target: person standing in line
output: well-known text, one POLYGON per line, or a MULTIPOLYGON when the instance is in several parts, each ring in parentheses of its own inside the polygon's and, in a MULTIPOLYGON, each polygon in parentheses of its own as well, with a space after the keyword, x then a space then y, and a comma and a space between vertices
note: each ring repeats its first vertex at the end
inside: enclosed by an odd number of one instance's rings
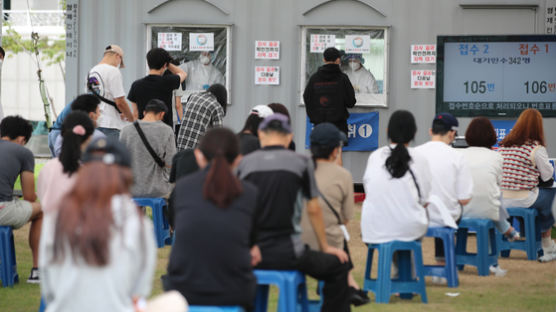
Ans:
POLYGON ((100 106, 100 115, 98 119, 98 129, 108 137, 118 140, 120 131, 128 122, 133 122, 136 118, 132 110, 125 99, 125 92, 123 86, 123 81, 120 68, 124 68, 123 59, 124 55, 123 51, 118 45, 112 44, 106 47, 102 60, 88 72, 87 85, 88 91, 92 93, 99 98, 102 102, 100 106))
POLYGON ((551 187, 553 183, 552 177, 555 170, 549 161, 545 143, 542 114, 537 109, 526 109, 520 115, 511 131, 502 141, 498 150, 504 159, 503 166, 503 175, 501 187, 503 193, 502 206, 506 208, 513 207, 521 207, 525 209, 534 209, 538 211, 539 226, 540 226, 543 255, 539 260, 545 262, 556 260, 556 243, 550 237, 555 220, 552 210, 556 193, 556 189, 551 187), (549 182, 549 187, 538 187, 545 181, 549 182))
POLYGON ((134 183, 130 191, 134 197, 168 197, 172 189, 172 185, 168 181, 172 159, 176 153, 175 140, 173 130, 162 121, 168 113, 166 104, 160 100, 156 99, 151 99, 145 107, 143 118, 123 128, 120 136, 120 140, 133 155, 132 164, 132 168, 134 176, 134 183), (145 145, 149 144, 158 159, 156 160, 145 145), (143 133, 146 142, 144 142, 139 131, 143 133))
MULTIPOLYGON (((161 100, 167 107, 167 113, 164 117, 164 122, 174 130, 173 119, 174 90, 179 88, 181 83, 186 79, 187 75, 182 69, 172 63, 172 59, 169 53, 165 50, 161 48, 153 48, 147 54, 146 58, 149 69, 149 73, 146 77, 136 80, 132 85, 129 91, 128 99, 137 110, 136 118, 143 119, 144 110, 150 100, 155 99, 161 100), (172 74, 164 74, 168 69, 172 74)), ((176 105, 176 112, 181 108, 181 102, 180 105, 176 105)))
POLYGON ((207 91, 199 93, 195 93, 190 96, 185 107, 184 115, 177 139, 177 147, 178 151, 196 148, 201 136, 210 128, 223 127, 223 119, 226 113, 227 101, 227 92, 225 87, 220 84, 215 84, 209 87, 207 91))
POLYGON ((29 140, 32 134, 33 129, 31 124, 26 120, 18 116, 6 116, 0 124, 0 226, 10 226, 17 229, 25 225, 26 223, 31 222, 29 234, 29 244, 32 254, 32 265, 31 273, 27 281, 29 283, 39 283, 38 258, 38 250, 43 216, 40 205, 37 201, 37 196, 35 192, 35 183, 34 178, 35 160, 32 152, 24 146, 29 140), (22 201, 14 197, 14 185, 19 175, 23 199, 22 201))
POLYGON ((341 58, 340 52, 335 48, 331 47, 326 49, 323 54, 325 65, 321 66, 316 73, 311 76, 304 91, 303 96, 307 115, 313 124, 317 125, 323 122, 330 122, 347 135, 348 130, 347 121, 349 114, 347 108, 353 108, 356 102, 354 89, 347 75, 342 72, 340 68, 341 58))

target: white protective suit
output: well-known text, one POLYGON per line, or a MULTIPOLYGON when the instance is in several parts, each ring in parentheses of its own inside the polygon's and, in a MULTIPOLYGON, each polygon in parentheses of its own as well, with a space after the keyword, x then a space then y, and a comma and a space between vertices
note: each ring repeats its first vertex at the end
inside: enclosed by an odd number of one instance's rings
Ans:
POLYGON ((358 70, 354 71, 349 68, 345 72, 349 79, 356 93, 378 93, 378 86, 374 77, 367 69, 361 66, 358 70))
MULTIPOLYGON (((221 84, 225 86, 225 80, 223 74, 215 67, 210 63, 205 65, 198 59, 182 64, 179 66, 187 73, 186 84, 186 91, 196 91, 196 92, 205 90, 204 86, 208 85, 209 86, 213 84, 217 83, 221 84)), ((183 101, 187 99, 182 99, 183 101)))

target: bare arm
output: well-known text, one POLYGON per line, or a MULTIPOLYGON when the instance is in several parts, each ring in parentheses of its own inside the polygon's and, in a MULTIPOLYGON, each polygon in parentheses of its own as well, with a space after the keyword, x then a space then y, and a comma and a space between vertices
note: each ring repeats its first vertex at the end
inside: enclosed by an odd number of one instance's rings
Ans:
POLYGON ((339 258, 340 262, 344 263, 348 261, 348 257, 346 253, 342 250, 333 247, 328 245, 326 238, 324 223, 323 218, 322 211, 317 198, 312 198, 307 203, 307 210, 310 221, 313 228, 317 237, 317 240, 321 249, 323 252, 337 256, 339 258))
POLYGON ((34 173, 29 171, 23 171, 21 174, 21 185, 22 189, 23 199, 30 202, 34 202, 37 200, 37 196, 35 192, 35 190, 34 173))
POLYGON ((134 117, 134 120, 137 120, 138 118, 138 107, 136 103, 134 102, 130 102, 132 106, 132 111, 133 109, 132 113, 134 117))
POLYGON ((169 63, 168 65, 168 69, 171 73, 179 76, 180 78, 180 83, 182 83, 187 77, 187 73, 179 67, 173 64, 169 63))
POLYGON ((181 96, 176 96, 175 99, 176 102, 175 105, 176 110, 178 118, 179 118, 180 124, 183 119, 183 107, 181 101, 181 96))
POLYGON ((130 109, 124 96, 114 99, 115 104, 122 113, 125 118, 129 121, 133 121, 136 119, 130 109))
POLYGON ((463 206, 467 205, 470 201, 472 199, 465 199, 463 200, 458 200, 459 203, 463 206))

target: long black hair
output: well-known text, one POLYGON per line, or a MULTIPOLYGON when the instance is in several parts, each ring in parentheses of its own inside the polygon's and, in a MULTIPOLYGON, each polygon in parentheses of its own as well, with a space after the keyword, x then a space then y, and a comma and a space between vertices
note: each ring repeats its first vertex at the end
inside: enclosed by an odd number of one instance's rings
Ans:
POLYGON ((392 150, 390 155, 386 160, 385 164, 386 168, 393 178, 402 178, 409 169, 409 162, 412 160, 405 145, 414 139, 417 128, 414 117, 409 111, 403 110, 396 110, 390 118, 388 126, 387 133, 389 140, 397 146, 392 150))
POLYGON ((71 176, 79 167, 79 161, 81 157, 81 145, 90 137, 94 130, 93 122, 92 121, 87 114, 81 111, 74 111, 69 113, 62 124, 61 129, 61 133, 63 140, 61 151, 59 157, 59 159, 63 167, 63 172, 71 176))

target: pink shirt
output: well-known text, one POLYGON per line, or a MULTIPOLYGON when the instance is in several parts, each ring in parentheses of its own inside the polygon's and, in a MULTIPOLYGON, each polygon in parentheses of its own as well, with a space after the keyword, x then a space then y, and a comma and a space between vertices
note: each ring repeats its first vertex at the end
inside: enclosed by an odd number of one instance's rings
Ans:
POLYGON ((37 182, 37 192, 43 212, 52 212, 58 210, 61 199, 70 191, 74 184, 77 176, 75 172, 70 178, 66 173, 63 173, 63 167, 58 158, 53 158, 46 163, 39 174, 37 182))

